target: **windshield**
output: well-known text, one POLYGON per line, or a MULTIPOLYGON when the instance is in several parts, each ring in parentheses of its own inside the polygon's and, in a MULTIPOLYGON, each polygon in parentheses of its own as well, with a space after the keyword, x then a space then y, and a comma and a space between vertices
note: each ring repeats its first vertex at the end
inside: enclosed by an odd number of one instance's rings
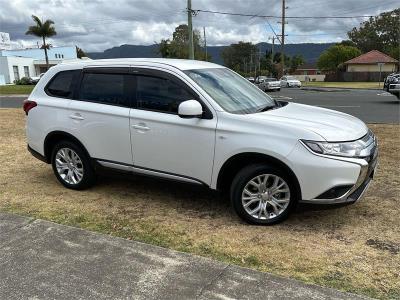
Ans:
POLYGON ((276 106, 275 101, 257 87, 239 75, 226 68, 207 68, 209 69, 188 70, 184 72, 210 95, 223 109, 230 113, 243 114, 255 113, 266 107, 276 106))
POLYGON ((275 78, 267 78, 266 81, 270 82, 277 81, 277 79, 275 78))
POLYGON ((289 80, 295 80, 296 78, 292 76, 287 76, 286 79, 289 80))

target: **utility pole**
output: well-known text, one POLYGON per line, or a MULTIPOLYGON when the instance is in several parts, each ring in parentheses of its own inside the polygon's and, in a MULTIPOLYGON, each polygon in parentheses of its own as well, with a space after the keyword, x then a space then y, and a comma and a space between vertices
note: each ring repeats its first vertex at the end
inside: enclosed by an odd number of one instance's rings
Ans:
POLYGON ((256 51, 254 54, 255 58, 254 56, 254 69, 255 79, 257 76, 257 70, 256 55, 256 51))
POLYGON ((192 15, 191 0, 187 0, 187 5, 188 21, 188 25, 189 43, 189 49, 188 58, 193 60, 194 58, 194 53, 193 40, 193 36, 192 19, 192 15))
POLYGON ((208 61, 207 47, 206 34, 205 27, 203 26, 204 41, 205 55, 205 61, 208 61))
POLYGON ((282 77, 284 74, 284 66, 285 62, 284 60, 285 54, 284 54, 285 36, 285 11, 286 9, 285 0, 282 0, 282 18, 281 41, 281 67, 282 77))
POLYGON ((252 72, 253 58, 253 54, 251 49, 250 56, 249 71, 250 74, 252 72))
MULTIPOLYGON (((273 70, 274 60, 274 50, 275 40, 275 36, 272 36, 272 40, 271 53, 271 67, 273 70)), ((272 76, 272 71, 270 75, 272 76)))

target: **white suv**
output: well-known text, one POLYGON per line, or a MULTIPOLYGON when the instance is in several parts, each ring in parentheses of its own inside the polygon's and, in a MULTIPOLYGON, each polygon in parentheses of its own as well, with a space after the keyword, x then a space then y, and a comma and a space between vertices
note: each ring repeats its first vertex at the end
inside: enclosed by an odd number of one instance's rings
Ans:
POLYGON ((258 224, 271 224, 284 220, 299 201, 313 203, 351 203, 357 201, 366 189, 373 175, 377 160, 377 143, 373 134, 361 120, 346 114, 321 108, 274 100, 248 81, 227 68, 211 63, 188 60, 158 59, 123 59, 119 60, 99 60, 60 64, 51 68, 41 79, 23 106, 27 116, 27 128, 28 148, 34 156, 52 165, 56 177, 65 187, 78 190, 87 188, 95 182, 95 173, 101 168, 108 168, 192 183, 227 192, 238 215, 248 222, 258 224))

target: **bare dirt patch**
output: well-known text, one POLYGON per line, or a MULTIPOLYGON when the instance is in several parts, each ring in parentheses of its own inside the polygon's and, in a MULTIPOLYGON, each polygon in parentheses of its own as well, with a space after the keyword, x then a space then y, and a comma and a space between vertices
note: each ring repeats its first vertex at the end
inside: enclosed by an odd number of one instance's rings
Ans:
POLYGON ((271 227, 250 226, 240 221, 231 210, 228 202, 215 193, 198 187, 138 177, 129 178, 122 176, 100 177, 98 184, 90 190, 79 192, 65 189, 56 181, 50 166, 35 159, 27 152, 24 129, 24 115, 21 110, 5 109, 0 112, 0 210, 32 216, 166 247, 210 257, 259 270, 299 279, 305 281, 381 298, 400 298, 400 255, 396 247, 400 242, 400 168, 400 125, 370 125, 371 129, 377 134, 380 145, 380 164, 376 177, 364 199, 354 205, 342 207, 300 206, 287 222, 271 227))

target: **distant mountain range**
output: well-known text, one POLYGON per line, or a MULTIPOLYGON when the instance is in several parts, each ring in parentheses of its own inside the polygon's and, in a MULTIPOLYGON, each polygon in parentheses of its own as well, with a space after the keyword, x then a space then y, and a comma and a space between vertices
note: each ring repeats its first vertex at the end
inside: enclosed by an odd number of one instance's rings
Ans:
MULTIPOLYGON (((145 58, 160 57, 158 50, 158 45, 155 44, 146 46, 140 45, 129 45, 125 44, 120 46, 111 48, 101 52, 86 53, 88 56, 93 59, 122 58, 135 58, 140 57, 145 58)), ((303 43, 299 44, 289 44, 285 45, 285 54, 290 56, 297 55, 302 55, 307 63, 315 63, 322 52, 334 44, 335 43, 303 43)), ((208 46, 207 49, 212 58, 212 62, 219 64, 224 64, 221 56, 221 52, 226 46, 208 46)), ((259 43, 257 45, 261 52, 265 53, 266 50, 271 50, 272 45, 268 43, 259 43)), ((280 45, 275 45, 274 52, 280 52, 280 45)))

